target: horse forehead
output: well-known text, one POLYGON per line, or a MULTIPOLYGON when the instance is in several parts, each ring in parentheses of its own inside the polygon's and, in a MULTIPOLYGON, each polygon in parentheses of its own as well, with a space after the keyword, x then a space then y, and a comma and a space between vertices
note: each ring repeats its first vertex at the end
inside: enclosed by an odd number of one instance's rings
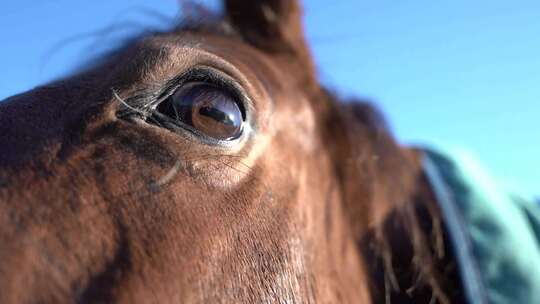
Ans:
POLYGON ((143 81, 157 81, 174 77, 179 70, 185 69, 195 64, 203 64, 218 65, 218 68, 224 68, 228 72, 232 72, 234 77, 246 86, 263 86, 272 93, 292 90, 290 84, 296 81, 294 71, 287 70, 288 60, 283 60, 278 54, 270 54, 248 45, 238 38, 208 33, 201 33, 184 32, 141 39, 135 50, 142 56, 138 69, 144 69, 143 81))

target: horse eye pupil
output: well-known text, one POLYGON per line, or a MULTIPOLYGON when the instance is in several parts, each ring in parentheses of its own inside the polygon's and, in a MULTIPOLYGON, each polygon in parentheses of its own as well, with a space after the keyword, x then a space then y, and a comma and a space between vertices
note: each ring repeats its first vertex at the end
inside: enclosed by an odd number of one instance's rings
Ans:
POLYGON ((237 138, 241 135, 243 123, 243 114, 237 101, 226 91, 216 86, 205 83, 190 83, 181 88, 165 101, 157 107, 159 112, 177 123, 181 123, 190 127, 198 132, 219 140, 231 140, 237 138))

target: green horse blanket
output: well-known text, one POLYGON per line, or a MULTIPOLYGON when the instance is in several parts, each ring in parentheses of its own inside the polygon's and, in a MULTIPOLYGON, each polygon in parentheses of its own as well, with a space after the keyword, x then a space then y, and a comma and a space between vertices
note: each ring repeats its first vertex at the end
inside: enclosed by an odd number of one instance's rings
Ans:
POLYGON ((504 304, 509 303, 540 304, 540 204, 506 192, 495 184, 473 159, 457 153, 446 153, 436 150, 425 149, 423 162, 425 171, 437 198, 450 240, 453 245, 466 297, 470 304, 482 303, 504 304))

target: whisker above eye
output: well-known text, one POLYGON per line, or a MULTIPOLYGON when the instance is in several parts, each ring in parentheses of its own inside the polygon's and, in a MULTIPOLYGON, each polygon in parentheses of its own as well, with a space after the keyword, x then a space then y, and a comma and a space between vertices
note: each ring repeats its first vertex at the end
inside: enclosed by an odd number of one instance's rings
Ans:
POLYGON ((129 115, 138 114, 145 117, 149 115, 149 111, 144 109, 145 108, 137 108, 132 106, 122 98, 119 96, 115 89, 112 89, 113 96, 114 96, 116 100, 120 102, 123 108, 119 111, 117 115, 120 117, 129 116, 129 115))

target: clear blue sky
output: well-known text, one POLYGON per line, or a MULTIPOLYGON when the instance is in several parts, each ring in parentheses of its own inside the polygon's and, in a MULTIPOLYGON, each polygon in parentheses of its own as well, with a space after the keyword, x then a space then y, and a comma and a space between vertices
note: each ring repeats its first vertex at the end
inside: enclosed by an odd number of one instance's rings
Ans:
MULTIPOLYGON (((479 158, 500 183, 509 188, 540 195, 540 1, 462 0, 431 1, 427 0, 396 1, 392 0, 306 0, 306 26, 323 81, 345 95, 355 95, 372 98, 385 111, 399 139, 406 143, 439 143, 466 148, 479 158)), ((141 12, 143 8, 154 10, 170 18, 177 16, 177 0, 78 0, 3 0, 0 6, 0 65, 3 71, 0 77, 0 100, 66 73, 95 54, 95 50, 112 46, 118 38, 150 26, 164 26, 164 22, 152 14, 141 12), (87 35, 116 24, 117 31, 111 34, 87 35)))

